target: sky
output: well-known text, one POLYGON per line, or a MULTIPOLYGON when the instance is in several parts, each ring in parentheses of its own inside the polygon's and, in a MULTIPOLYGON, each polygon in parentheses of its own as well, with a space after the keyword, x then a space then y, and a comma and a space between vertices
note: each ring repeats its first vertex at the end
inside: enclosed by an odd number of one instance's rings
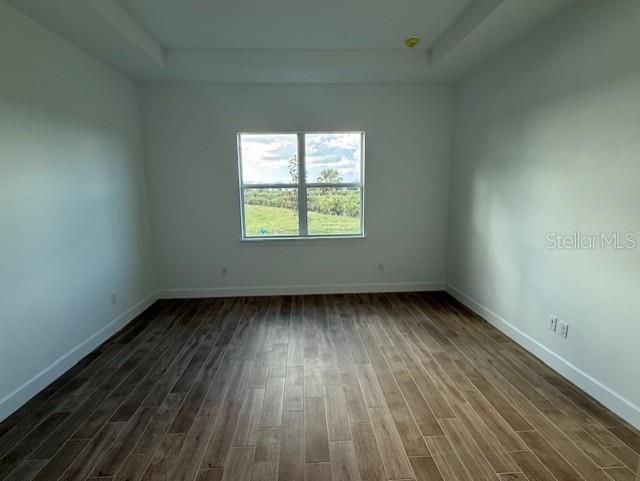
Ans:
MULTIPOLYGON (((241 134, 241 151, 243 180, 245 184, 270 183, 290 183, 291 179, 288 167, 290 159, 297 155, 297 134, 241 134)), ((360 165, 361 133, 317 133, 319 134, 305 134, 307 182, 316 182, 321 170, 327 168, 332 168, 338 171, 344 182, 360 182, 360 165)))

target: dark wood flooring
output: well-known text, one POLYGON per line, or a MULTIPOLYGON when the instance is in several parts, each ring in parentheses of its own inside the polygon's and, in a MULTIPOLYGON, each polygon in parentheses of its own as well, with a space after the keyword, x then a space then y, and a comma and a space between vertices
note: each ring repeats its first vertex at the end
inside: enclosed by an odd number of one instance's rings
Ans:
POLYGON ((638 432, 444 293, 428 294, 348 295, 160 301, 0 425, 0 480, 259 481, 383 481, 388 480, 453 481, 633 481, 640 451, 640 436, 638 432))

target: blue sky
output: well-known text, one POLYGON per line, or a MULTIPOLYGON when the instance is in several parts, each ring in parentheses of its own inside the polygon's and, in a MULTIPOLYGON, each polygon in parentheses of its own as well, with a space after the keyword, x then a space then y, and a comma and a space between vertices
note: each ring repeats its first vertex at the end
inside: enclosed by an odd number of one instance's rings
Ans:
MULTIPOLYGON (((242 154, 242 167, 244 183, 287 183, 291 181, 288 168, 289 160, 297 154, 297 136, 293 134, 243 134, 241 146, 242 154)), ((361 133, 320 133, 318 134, 306 134, 306 146, 307 176, 308 182, 316 182, 321 170, 327 168, 332 168, 338 171, 345 182, 360 182, 360 151, 361 133)))

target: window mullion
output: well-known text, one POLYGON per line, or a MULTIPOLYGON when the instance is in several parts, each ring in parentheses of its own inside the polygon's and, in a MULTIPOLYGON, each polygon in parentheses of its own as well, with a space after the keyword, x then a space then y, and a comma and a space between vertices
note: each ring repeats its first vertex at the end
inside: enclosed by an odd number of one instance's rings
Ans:
POLYGON ((298 202, 299 224, 299 236, 308 236, 307 211, 307 196, 306 181, 305 142, 304 133, 298 132, 297 136, 298 148, 298 202))

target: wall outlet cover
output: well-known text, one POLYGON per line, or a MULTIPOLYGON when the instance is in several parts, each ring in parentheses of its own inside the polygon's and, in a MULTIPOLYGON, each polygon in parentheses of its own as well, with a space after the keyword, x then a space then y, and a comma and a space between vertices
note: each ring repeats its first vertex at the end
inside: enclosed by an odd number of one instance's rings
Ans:
POLYGON ((568 332, 569 326, 566 322, 560 321, 559 324, 559 335, 564 338, 566 339, 568 335, 568 332))

